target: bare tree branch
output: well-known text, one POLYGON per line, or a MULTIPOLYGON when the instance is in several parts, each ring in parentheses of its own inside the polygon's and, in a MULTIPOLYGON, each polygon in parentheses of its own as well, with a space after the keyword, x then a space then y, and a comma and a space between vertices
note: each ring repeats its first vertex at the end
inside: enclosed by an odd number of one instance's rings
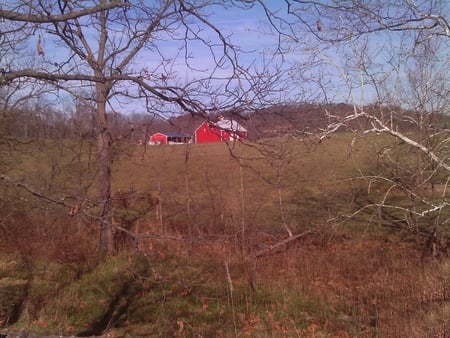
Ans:
POLYGON ((32 8, 29 8, 29 13, 23 13, 10 10, 7 10, 0 8, 0 19, 9 20, 18 22, 37 23, 48 23, 63 22, 79 18, 88 15, 97 13, 106 10, 117 8, 126 8, 132 6, 127 2, 119 0, 113 0, 115 1, 106 2, 87 8, 80 10, 76 10, 61 14, 50 15, 32 14, 31 12, 32 8))

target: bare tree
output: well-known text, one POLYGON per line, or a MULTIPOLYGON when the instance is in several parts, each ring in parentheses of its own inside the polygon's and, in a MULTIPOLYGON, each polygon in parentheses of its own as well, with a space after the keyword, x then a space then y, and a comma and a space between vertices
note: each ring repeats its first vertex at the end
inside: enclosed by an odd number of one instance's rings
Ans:
POLYGON ((367 181, 370 187, 380 190, 356 211, 378 210, 390 226, 421 234, 435 241, 439 232, 445 230, 447 220, 443 217, 448 206, 447 189, 450 170, 447 151, 449 133, 447 119, 449 103, 449 68, 450 26, 448 20, 450 5, 447 1, 438 0, 418 3, 414 1, 311 1, 286 0, 287 11, 276 11, 266 6, 267 13, 288 28, 281 31, 286 39, 284 53, 288 55, 298 53, 293 72, 293 81, 302 87, 298 92, 298 100, 328 103, 348 102, 354 108, 344 113, 335 114, 323 106, 330 122, 320 135, 320 140, 336 131, 345 129, 352 131, 357 135, 369 133, 386 134, 394 140, 392 144, 380 150, 379 156, 385 168, 377 173, 362 172, 359 179, 367 181), (428 184, 433 192, 427 189, 428 184))
MULTIPOLYGON (((194 2, 177 0, 169 0, 149 3, 142 1, 129 2, 100 0, 95 2, 57 0, 5 4, 0 11, 1 24, 10 28, 2 35, 8 41, 1 47, 3 51, 19 42, 33 47, 36 61, 24 66, 12 64, 2 70, 1 83, 7 85, 19 79, 33 79, 74 96, 83 88, 93 89, 94 94, 98 156, 98 178, 100 211, 96 218, 100 223, 100 251, 107 256, 114 252, 112 217, 111 190, 112 146, 114 140, 108 120, 108 111, 117 111, 134 100, 139 101, 151 113, 161 115, 180 110, 194 114, 206 114, 211 110, 216 110, 250 104, 268 88, 267 82, 262 80, 265 75, 252 76, 247 69, 239 65, 239 48, 208 18, 215 5, 223 7, 237 5, 243 9, 249 9, 253 6, 245 2, 207 1, 194 2), (184 70, 196 74, 193 79, 181 82, 177 73, 177 64, 180 60, 184 62, 184 70), (211 68, 195 61, 195 51, 199 49, 210 59, 211 68), (176 53, 171 56, 165 48, 168 42, 175 43, 176 53)), ((10 54, 15 59, 19 54, 14 48, 10 54)))

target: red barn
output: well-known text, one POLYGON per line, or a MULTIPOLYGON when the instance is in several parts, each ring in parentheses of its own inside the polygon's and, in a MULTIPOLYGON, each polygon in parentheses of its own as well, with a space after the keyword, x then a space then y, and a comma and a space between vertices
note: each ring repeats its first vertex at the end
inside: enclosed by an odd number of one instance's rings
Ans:
POLYGON ((225 119, 221 119, 216 123, 208 121, 204 121, 195 131, 195 143, 218 142, 228 141, 243 140, 247 139, 247 130, 241 125, 237 121, 225 119))
POLYGON ((180 133, 173 133, 167 132, 169 133, 156 133, 151 136, 149 142, 151 144, 174 144, 189 143, 191 140, 191 136, 186 134, 180 133))

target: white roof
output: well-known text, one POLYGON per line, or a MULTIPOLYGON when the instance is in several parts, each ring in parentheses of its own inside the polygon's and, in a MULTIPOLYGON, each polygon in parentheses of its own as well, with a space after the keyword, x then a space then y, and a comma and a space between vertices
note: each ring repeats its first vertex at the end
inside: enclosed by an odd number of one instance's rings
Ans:
POLYGON ((225 119, 221 119, 216 123, 214 125, 221 129, 226 130, 230 130, 236 132, 246 132, 247 130, 241 125, 236 121, 232 120, 225 119))

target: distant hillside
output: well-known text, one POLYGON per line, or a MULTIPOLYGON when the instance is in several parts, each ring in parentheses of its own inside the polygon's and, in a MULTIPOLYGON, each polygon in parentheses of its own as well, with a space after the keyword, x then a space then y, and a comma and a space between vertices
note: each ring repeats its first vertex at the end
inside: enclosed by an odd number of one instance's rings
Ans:
MULTIPOLYGON (((293 134, 305 134, 316 133, 327 128, 328 125, 341 117, 347 116, 353 112, 354 106, 345 103, 321 105, 320 104, 290 104, 276 105, 253 111, 239 114, 232 112, 226 112, 209 116, 210 120, 214 122, 221 116, 233 118, 247 128, 250 140, 293 134)), ((389 123, 393 123, 396 129, 403 130, 409 130, 413 129, 418 118, 419 114, 409 111, 405 111, 398 107, 382 107, 373 105, 365 107, 365 111, 381 118, 384 113, 389 119, 389 123), (392 116, 390 112, 397 112, 392 116)), ((204 121, 204 117, 187 114, 153 124, 152 132, 182 132, 193 134, 198 126, 204 121)), ((434 127, 448 125, 449 118, 441 114, 427 114, 427 122, 434 127)), ((370 128, 369 120, 362 118, 351 122, 344 130, 348 128, 359 130, 370 128)))
POLYGON ((249 130, 249 134, 254 138, 262 138, 280 136, 287 134, 310 133, 325 129, 330 122, 330 120, 326 113, 326 110, 337 115, 342 115, 352 110, 350 105, 340 104, 324 106, 309 104, 288 104, 286 105, 278 105, 259 110, 251 113, 246 123, 249 130))
MULTIPOLYGON (((285 105, 277 105, 265 108, 255 111, 238 114, 231 112, 226 112, 221 114, 209 115, 210 120, 214 122, 218 120, 219 116, 229 117, 235 119, 248 129, 249 138, 255 140, 255 139, 278 136, 294 133, 303 133, 316 132, 326 127, 330 121, 325 112, 325 109, 335 114, 343 114, 351 111, 352 107, 345 104, 330 105, 325 107, 311 104, 287 104, 285 105)), ((185 132, 193 134, 195 130, 205 119, 199 116, 192 116, 188 114, 173 118, 166 122, 164 126, 159 123, 158 126, 162 132, 179 131, 185 132)))

